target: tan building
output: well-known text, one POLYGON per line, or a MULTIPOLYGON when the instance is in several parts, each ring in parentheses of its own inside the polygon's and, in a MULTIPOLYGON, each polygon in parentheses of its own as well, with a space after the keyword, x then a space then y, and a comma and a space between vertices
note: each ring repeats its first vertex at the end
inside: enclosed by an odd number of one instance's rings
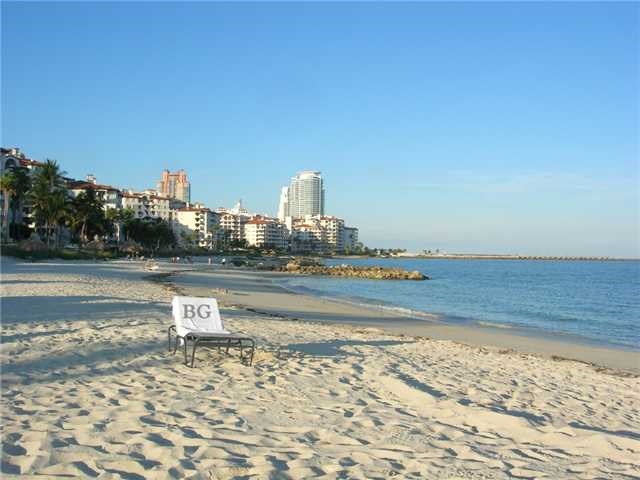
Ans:
POLYGON ((244 232, 246 241, 249 246, 253 246, 283 250, 287 248, 288 244, 288 231, 285 225, 276 219, 257 215, 248 220, 244 225, 244 232))
POLYGON ((194 206, 188 206, 175 210, 172 226, 177 239, 183 246, 189 243, 195 244, 203 248, 212 249, 216 247, 217 239, 217 235, 219 228, 219 216, 199 203, 194 206))
POLYGON ((338 218, 333 216, 321 215, 308 215, 301 219, 294 219, 291 225, 291 244, 294 251, 323 253, 336 252, 342 252, 344 249, 344 220, 338 218))
POLYGON ((302 218, 293 222, 290 232, 290 239, 291 249, 293 252, 310 253, 323 253, 329 250, 324 229, 322 229, 318 223, 313 221, 307 222, 302 218))
POLYGON ((160 182, 158 182, 157 189, 160 195, 173 199, 181 200, 186 203, 189 203, 191 198, 190 191, 190 183, 187 178, 187 174, 183 169, 171 174, 169 170, 165 169, 162 173, 162 176, 160 182))
POLYGON ((313 217, 319 224, 322 229, 324 229, 326 241, 330 251, 342 252, 344 249, 344 220, 341 219, 334 216, 322 215, 313 217))

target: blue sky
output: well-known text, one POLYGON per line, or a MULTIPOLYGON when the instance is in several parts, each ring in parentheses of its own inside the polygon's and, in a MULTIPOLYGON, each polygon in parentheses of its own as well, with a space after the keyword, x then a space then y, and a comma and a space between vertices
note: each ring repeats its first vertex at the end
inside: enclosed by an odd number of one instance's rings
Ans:
POLYGON ((638 57, 639 5, 629 3, 2 3, 2 146, 18 146, 34 159, 55 158, 72 177, 94 172, 100 182, 138 189, 153 187, 163 168, 187 170, 192 181, 192 197, 212 207, 230 206, 240 197, 250 210, 275 214, 280 190, 298 170, 321 170, 325 177, 327 211, 360 228, 361 239, 369 246, 473 252, 639 256, 638 57))

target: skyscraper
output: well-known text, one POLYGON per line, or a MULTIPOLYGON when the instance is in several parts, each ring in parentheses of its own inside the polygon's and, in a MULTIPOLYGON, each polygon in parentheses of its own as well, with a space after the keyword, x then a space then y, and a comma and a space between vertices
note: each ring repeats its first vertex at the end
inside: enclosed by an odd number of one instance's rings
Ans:
POLYGON ((160 194, 167 197, 180 200, 189 203, 190 201, 190 183, 187 178, 187 174, 184 170, 180 170, 174 173, 170 173, 169 170, 165 169, 162 174, 161 180, 158 184, 157 189, 160 194))
MULTIPOLYGON (((324 188, 323 179, 320 172, 316 171, 304 171, 292 178, 290 186, 288 188, 288 216, 296 218, 302 218, 306 215, 324 215, 324 188)), ((282 203, 282 192, 281 194, 281 205, 282 203)))
POLYGON ((277 218, 283 222, 286 218, 286 217, 290 216, 289 211, 289 187, 282 187, 281 191, 278 211, 277 218))

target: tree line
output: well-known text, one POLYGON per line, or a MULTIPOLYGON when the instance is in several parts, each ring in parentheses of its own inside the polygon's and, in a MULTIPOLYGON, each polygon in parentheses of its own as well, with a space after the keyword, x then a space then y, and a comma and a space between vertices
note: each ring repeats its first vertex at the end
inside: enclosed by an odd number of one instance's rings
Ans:
POLYGON ((103 201, 91 187, 73 197, 68 190, 64 172, 56 161, 46 160, 43 164, 38 166, 31 172, 24 167, 8 168, 0 178, 0 188, 3 193, 2 241, 7 244, 11 239, 20 240, 28 237, 32 232, 29 224, 34 224, 36 233, 45 241, 49 249, 60 249, 62 231, 66 230, 70 233, 72 241, 80 245, 84 245, 96 237, 105 238, 113 236, 117 239, 123 237, 136 242, 146 249, 154 251, 176 247, 176 239, 169 223, 162 219, 136 218, 133 209, 105 209, 103 201), (27 207, 31 213, 18 222, 18 213, 27 207))

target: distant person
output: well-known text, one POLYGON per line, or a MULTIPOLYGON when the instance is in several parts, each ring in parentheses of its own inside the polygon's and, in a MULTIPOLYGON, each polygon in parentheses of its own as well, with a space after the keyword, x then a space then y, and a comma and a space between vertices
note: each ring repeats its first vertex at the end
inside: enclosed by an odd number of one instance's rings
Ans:
POLYGON ((226 265, 226 258, 222 258, 221 262, 223 267, 226 265))
POLYGON ((211 265, 212 265, 212 258, 210 255, 208 258, 208 264, 211 265))

